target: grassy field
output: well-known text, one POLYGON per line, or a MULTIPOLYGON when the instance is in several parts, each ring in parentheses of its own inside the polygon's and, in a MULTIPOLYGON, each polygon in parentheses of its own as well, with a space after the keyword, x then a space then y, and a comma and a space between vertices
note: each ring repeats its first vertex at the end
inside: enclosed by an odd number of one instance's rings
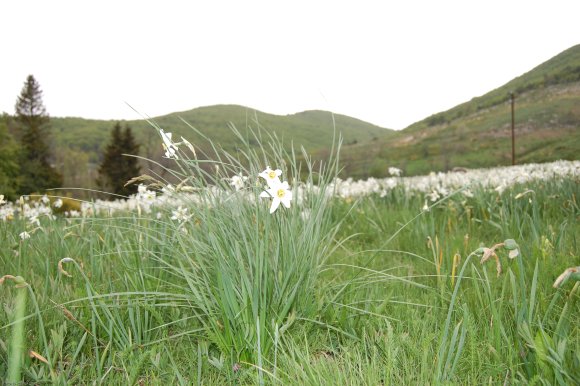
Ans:
MULTIPOLYGON (((409 181, 398 176, 386 181, 369 180, 355 189, 354 181, 337 182, 337 159, 333 157, 324 169, 313 169, 276 142, 257 148, 241 136, 239 142, 247 144, 239 159, 223 152, 213 174, 182 146, 171 172, 184 183, 154 191, 142 188, 137 196, 123 202, 77 204, 53 197, 27 199, 0 207, 0 264, 2 271, 0 326, 0 378, 13 382, 68 384, 298 384, 302 385, 471 384, 571 384, 580 382, 579 275, 572 268, 555 289, 552 285, 564 270, 580 265, 578 166, 552 165, 541 175, 510 168, 501 185, 463 184, 458 174, 409 181), (290 195, 280 182, 288 180, 292 195, 290 207, 285 207, 290 195), (280 175, 263 173, 265 167, 280 168, 280 175), (265 194, 266 182, 273 193, 265 194)), ((498 176, 506 171, 492 170, 480 174, 498 176)))

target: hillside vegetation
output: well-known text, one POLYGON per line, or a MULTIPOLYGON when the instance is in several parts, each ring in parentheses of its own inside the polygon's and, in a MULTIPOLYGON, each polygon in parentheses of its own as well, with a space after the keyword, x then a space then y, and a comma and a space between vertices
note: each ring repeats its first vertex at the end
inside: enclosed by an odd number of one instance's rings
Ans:
POLYGON ((511 118, 510 93, 515 92, 515 106, 516 163, 543 162, 561 159, 577 160, 580 147, 580 44, 571 48, 500 87, 444 112, 435 114, 391 136, 382 138, 369 145, 346 146, 342 157, 345 163, 345 175, 356 177, 386 176, 388 166, 399 166, 409 175, 448 170, 454 167, 485 167, 511 164, 511 118))
MULTIPOLYGON (((326 159, 330 150, 334 129, 343 136, 343 150, 341 156, 342 176, 358 178, 387 176, 389 166, 399 167, 407 175, 425 174, 431 171, 445 171, 457 167, 476 168, 511 164, 511 128, 510 93, 515 94, 516 150, 516 163, 544 162, 562 159, 577 160, 580 146, 580 44, 571 48, 502 86, 446 111, 435 114, 398 132, 380 127, 354 118, 325 111, 308 111, 282 116, 261 112, 247 107, 235 105, 220 105, 203 107, 153 118, 127 121, 141 146, 139 155, 166 166, 159 136, 151 122, 172 133, 177 141, 182 136, 194 144, 200 156, 211 156, 212 152, 204 136, 208 137, 228 151, 235 152, 239 141, 232 133, 230 124, 252 139, 251 132, 261 128, 264 135, 273 134, 282 141, 285 148, 304 146, 314 159, 326 159)), ((116 121, 75 118, 51 118, 52 138, 57 167, 63 171, 66 187, 94 188, 97 167, 116 121)), ((156 173, 163 174, 163 170, 154 164, 143 161, 144 170, 152 169, 156 173)))
MULTIPOLYGON (((183 136, 203 150, 209 150, 202 136, 190 127, 191 126, 229 151, 237 149, 237 140, 228 125, 232 124, 243 133, 262 127, 282 140, 288 150, 292 144, 298 147, 303 146, 309 151, 329 147, 332 141, 333 129, 335 125, 343 136, 345 143, 349 144, 372 141, 393 131, 350 117, 325 111, 308 111, 282 116, 264 113, 247 107, 235 105, 218 105, 197 108, 187 111, 174 113, 149 119, 167 132, 172 132, 175 138, 183 136)), ((109 137, 109 132, 116 121, 92 120, 77 118, 52 118, 51 122, 56 148, 72 147, 90 153, 90 162, 97 162, 109 137)), ((150 123, 146 119, 126 121, 136 134, 137 138, 142 145, 142 155, 151 158, 158 158, 162 150, 159 135, 150 123)))
MULTIPOLYGON (((212 159, 214 152, 204 135, 229 152, 235 152, 240 143, 230 128, 233 125, 252 142, 252 131, 261 131, 265 135, 270 134, 282 141, 286 150, 303 147, 310 153, 330 148, 335 130, 342 135, 345 144, 368 143, 393 133, 393 131, 350 117, 325 111, 308 111, 282 116, 264 113, 247 107, 235 105, 217 105, 198 108, 158 117, 138 120, 122 121, 130 126, 140 146, 139 156, 153 162, 142 161, 142 172, 168 178, 166 167, 172 166, 172 162, 163 157, 164 152, 161 139, 154 125, 174 134, 173 138, 178 141, 182 136, 194 144, 198 157, 212 159)), ((108 120, 93 120, 67 117, 69 118, 51 118, 52 139, 55 150, 57 167, 62 171, 65 179, 64 187, 96 189, 97 170, 105 148, 110 139, 110 133, 113 127, 118 121, 108 120)), ((87 192, 77 190, 68 192, 76 197, 87 198, 87 192)))

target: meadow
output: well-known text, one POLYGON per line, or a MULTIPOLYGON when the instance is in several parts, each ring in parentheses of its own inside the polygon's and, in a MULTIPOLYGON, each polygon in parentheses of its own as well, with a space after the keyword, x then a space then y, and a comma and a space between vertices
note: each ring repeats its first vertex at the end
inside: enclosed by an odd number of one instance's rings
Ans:
POLYGON ((289 151, 274 138, 252 137, 259 147, 234 130, 241 147, 233 155, 216 147, 214 161, 199 160, 189 142, 176 143, 160 130, 172 178, 182 182, 172 185, 154 175, 134 181, 141 184, 137 194, 124 200, 79 202, 59 197, 58 191, 0 205, 0 265, 2 310, 0 314, 0 378, 14 383, 93 384, 225 384, 368 385, 407 384, 580 384, 579 290, 580 264, 578 233, 580 161, 567 161, 406 177, 393 167, 389 179, 339 180, 340 141, 336 141, 327 164, 311 163, 307 153, 289 151))

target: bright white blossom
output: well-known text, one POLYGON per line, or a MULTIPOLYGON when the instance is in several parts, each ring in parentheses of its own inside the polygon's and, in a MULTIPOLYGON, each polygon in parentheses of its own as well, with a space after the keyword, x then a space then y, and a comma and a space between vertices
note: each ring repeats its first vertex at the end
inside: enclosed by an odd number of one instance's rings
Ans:
POLYGON ((397 177, 401 175, 402 170, 398 168, 394 167, 390 167, 389 166, 388 171, 391 176, 397 176, 397 177))
POLYGON ((244 182, 246 181, 248 177, 244 176, 240 173, 240 174, 232 176, 230 179, 230 185, 234 187, 236 191, 237 191, 241 190, 244 186, 244 182))
POLYGON ((162 138, 163 142, 163 146, 166 152, 165 151, 165 156, 168 158, 173 158, 177 160, 178 159, 177 152, 177 146, 172 140, 172 133, 168 132, 169 133, 165 133, 163 129, 160 129, 160 134, 162 138))
POLYGON ((285 181, 276 185, 272 186, 268 189, 260 194, 260 197, 266 197, 264 198, 272 197, 273 199, 270 209, 271 214, 275 212, 281 203, 287 208, 290 208, 290 202, 292 199, 292 193, 289 189, 288 182, 285 181))
POLYGON ((438 191, 437 190, 433 190, 432 192, 427 195, 429 197, 430 201, 434 202, 438 200, 441 196, 440 196, 438 191))
POLYGON ((0 193, 0 205, 2 205, 6 203, 6 200, 4 199, 4 195, 1 195, 0 193))
POLYGON ((462 193, 465 197, 469 198, 473 198, 474 196, 473 192, 470 190, 468 189, 466 189, 462 191, 462 193))
POLYGON ((183 222, 187 221, 189 218, 188 213, 187 215, 188 208, 186 207, 179 206, 177 209, 172 211, 172 215, 171 220, 176 220, 182 223, 183 222))
POLYGON ((281 169, 272 170, 269 165, 263 172, 259 173, 259 176, 266 180, 268 187, 270 188, 278 186, 281 182, 279 177, 282 173, 281 169))
POLYGON ((57 208, 61 208, 63 204, 62 198, 61 200, 60 198, 56 200, 53 204, 54 207, 57 208))
POLYGON ((65 212, 65 215, 67 215, 72 218, 79 217, 80 217, 81 213, 79 211, 75 210, 70 210, 70 212, 65 212))
POLYGON ((20 233, 19 236, 22 239, 20 240, 25 240, 30 238, 32 236, 26 231, 24 231, 20 233))
POLYGON ((40 220, 38 219, 38 215, 33 215, 28 218, 28 219, 31 225, 41 226, 40 225, 40 220))
POLYGON ((134 198, 138 201, 153 202, 155 200, 156 196, 156 192, 147 189, 147 186, 143 185, 144 184, 139 184, 138 187, 138 191, 136 196, 134 198))

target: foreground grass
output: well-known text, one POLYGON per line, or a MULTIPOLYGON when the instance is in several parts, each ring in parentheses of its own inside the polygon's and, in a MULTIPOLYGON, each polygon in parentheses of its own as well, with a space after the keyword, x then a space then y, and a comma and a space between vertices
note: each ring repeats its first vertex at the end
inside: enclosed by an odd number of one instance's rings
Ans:
POLYGON ((14 376, 14 357, 24 361, 21 378, 31 382, 125 384, 451 384, 572 384, 580 381, 579 285, 569 279, 556 290, 551 284, 565 268, 580 265, 578 239, 578 181, 542 181, 502 192, 474 191, 473 198, 456 194, 420 214, 424 200, 394 189, 385 197, 371 196, 355 201, 336 199, 312 208, 320 217, 301 226, 301 214, 297 206, 274 217, 262 206, 229 207, 220 215, 210 206, 200 208, 186 225, 137 213, 110 218, 49 220, 26 241, 17 237, 25 225, 18 220, 0 223, 0 274, 20 275, 28 286, 8 280, 0 287, 4 310, 0 314, 0 377, 14 376), (497 249, 503 272, 497 274, 494 261, 481 265, 476 250, 514 238, 521 252, 515 259, 508 259, 508 250, 497 249), (299 266, 280 261, 278 268, 267 266, 271 248, 286 259, 304 259, 299 266), (252 268, 252 261, 260 261, 272 270, 252 268), (245 274, 258 274, 244 287, 245 274), (325 245, 308 245, 308 239, 324 241, 325 245), (244 297, 245 289, 265 291, 244 297), (24 334, 24 345, 10 339, 24 334), (249 251, 248 239, 261 248, 249 251), (294 242, 278 238, 291 233, 294 242), (17 316, 25 306, 27 319, 17 316), (298 270, 306 264, 309 274, 298 270), (23 289, 29 297, 23 305, 23 289), (237 232, 239 239, 227 239, 237 232))

